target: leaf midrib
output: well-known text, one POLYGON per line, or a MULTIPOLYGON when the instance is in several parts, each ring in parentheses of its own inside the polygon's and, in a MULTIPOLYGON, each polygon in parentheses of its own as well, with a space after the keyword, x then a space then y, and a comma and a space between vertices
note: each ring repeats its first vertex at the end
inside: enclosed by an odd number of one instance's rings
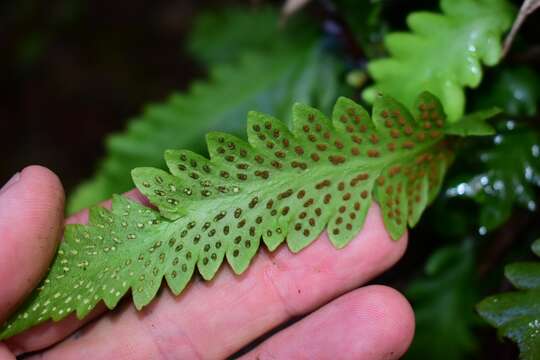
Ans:
MULTIPOLYGON (((301 171, 291 169, 275 172, 271 176, 273 180, 272 190, 262 190, 263 194, 271 193, 276 194, 287 188, 297 191, 306 186, 307 181, 301 181, 309 178, 309 184, 315 184, 314 179, 318 180, 329 178, 353 176, 359 172, 367 172, 376 179, 384 169, 392 165, 408 163, 416 158, 419 154, 427 152, 438 145, 443 140, 437 140, 419 145, 412 149, 393 152, 377 158, 364 157, 350 158, 344 164, 336 166, 332 165, 312 167, 301 171), (291 178, 299 180, 291 182, 291 178)), ((255 195, 261 196, 261 189, 268 180, 252 181, 247 185, 237 184, 242 186, 242 191, 235 195, 222 196, 202 201, 198 201, 194 207, 188 207, 187 215, 171 220, 170 224, 177 227, 176 231, 181 230, 185 225, 186 221, 192 218, 205 218, 221 209, 229 210, 234 203, 245 204, 255 195)), ((337 156, 339 152, 328 153, 337 156)))

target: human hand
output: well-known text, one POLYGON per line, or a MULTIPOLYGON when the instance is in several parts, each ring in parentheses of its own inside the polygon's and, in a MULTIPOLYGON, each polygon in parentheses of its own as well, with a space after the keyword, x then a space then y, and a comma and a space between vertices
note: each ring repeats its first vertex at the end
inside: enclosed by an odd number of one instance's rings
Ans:
MULTIPOLYGON (((219 359, 228 357, 277 327, 281 328, 242 356, 246 359, 397 359, 405 352, 411 342, 414 330, 414 317, 410 306, 403 296, 391 288, 374 285, 359 287, 394 264, 405 252, 407 237, 396 242, 391 240, 385 230, 378 209, 375 205, 370 210, 361 233, 343 250, 336 250, 324 234, 310 246, 293 256, 284 245, 272 253, 261 250, 245 273, 237 277, 225 264, 211 283, 196 279, 177 297, 164 288, 156 300, 139 312, 126 300, 115 312, 106 312, 104 305, 98 306, 86 319, 78 320, 73 315, 57 323, 46 323, 7 340, 0 347, 0 360, 14 359, 15 355, 35 351, 44 359, 219 359), (305 315, 302 319, 287 326, 281 325, 305 315)), ((39 282, 52 258, 63 227, 63 189, 57 177, 45 168, 33 166, 23 170, 20 176, 0 191, 0 322, 4 320, 39 282)), ((87 221, 87 213, 83 212, 68 219, 70 223, 87 221)), ((136 190, 127 195, 141 202, 146 201, 136 190)))

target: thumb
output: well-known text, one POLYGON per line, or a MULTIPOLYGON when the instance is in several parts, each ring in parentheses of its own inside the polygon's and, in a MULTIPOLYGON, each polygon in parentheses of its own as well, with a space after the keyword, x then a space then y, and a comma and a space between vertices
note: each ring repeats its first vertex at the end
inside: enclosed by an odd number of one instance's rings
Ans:
POLYGON ((21 172, 16 174, 0 190, 0 285, 0 323, 4 321, 8 316, 31 292, 40 281, 54 255, 57 244, 60 238, 63 224, 64 198, 64 192, 58 177, 48 169, 38 166, 29 166, 21 172))

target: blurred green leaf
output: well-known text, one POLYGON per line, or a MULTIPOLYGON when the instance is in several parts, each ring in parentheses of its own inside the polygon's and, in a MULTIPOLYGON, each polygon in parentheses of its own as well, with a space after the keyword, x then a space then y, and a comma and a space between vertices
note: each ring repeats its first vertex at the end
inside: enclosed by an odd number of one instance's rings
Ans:
POLYGON ((375 81, 374 86, 365 90, 363 96, 367 100, 372 102, 377 92, 383 92, 395 97, 408 106, 412 106, 416 94, 426 90, 431 92, 440 98, 450 121, 456 121, 463 115, 465 107, 464 87, 478 87, 482 77, 482 64, 490 66, 495 65, 501 57, 501 36, 510 27, 514 11, 510 3, 505 0, 441 0, 442 14, 427 12, 413 12, 406 20, 412 32, 391 33, 385 37, 385 42, 391 57, 373 61, 368 65, 368 69, 375 81))
POLYGON ((124 133, 113 135, 107 139, 107 154, 94 177, 81 185, 69 199, 68 212, 73 212, 108 198, 113 194, 129 190, 133 186, 129 176, 131 169, 137 166, 163 166, 162 154, 165 149, 182 147, 204 152, 204 134, 213 130, 218 130, 241 134, 247 111, 254 110, 274 114, 285 119, 290 118, 290 109, 293 103, 299 101, 319 107, 327 111, 338 95, 338 83, 339 63, 324 53, 316 46, 312 48, 291 49, 274 53, 270 56, 254 54, 243 56, 241 61, 235 65, 214 66, 208 81, 196 83, 187 94, 173 94, 165 103, 148 105, 142 115, 129 121, 128 127, 124 133))
POLYGON ((410 349, 404 359, 430 359, 447 360, 460 359, 474 351, 477 345, 471 329, 476 322, 476 316, 473 311, 474 304, 478 299, 474 274, 474 250, 470 241, 466 241, 462 245, 442 248, 433 253, 426 263, 425 270, 426 274, 411 283, 405 293, 412 303, 416 317, 416 334, 410 349))
POLYGON ((208 64, 222 63, 237 60, 241 54, 247 50, 270 54, 283 47, 297 46, 304 49, 307 43, 312 43, 317 34, 317 28, 312 23, 308 23, 300 17, 291 18, 286 24, 280 24, 280 17, 279 10, 268 6, 259 6, 254 8, 238 7, 227 7, 204 13, 196 18, 188 42, 188 49, 199 59, 208 64))
POLYGON ((301 19, 290 24, 286 30, 278 28, 279 12, 269 7, 258 7, 253 9, 230 8, 204 14, 196 21, 189 45, 194 54, 211 65, 209 79, 195 83, 187 94, 175 93, 165 102, 148 105, 141 115, 128 121, 128 127, 125 132, 108 137, 106 144, 106 155, 93 178, 80 185, 68 199, 68 214, 76 211, 131 188, 130 170, 137 166, 163 166, 162 151, 168 148, 188 148, 198 152, 204 152, 204 134, 213 130, 220 130, 243 135, 243 125, 246 114, 250 109, 273 114, 284 119, 289 119, 293 102, 302 102, 328 111, 340 94, 338 76, 342 72, 340 62, 326 53, 316 42, 314 26, 302 25, 301 19))
POLYGON ((506 126, 514 130, 503 132, 491 138, 491 143, 483 147, 474 147, 471 153, 464 149, 461 159, 468 158, 470 172, 466 171, 445 190, 445 197, 466 198, 471 199, 480 205, 479 222, 482 232, 494 229, 508 219, 512 212, 514 205, 518 205, 534 211, 537 207, 535 189, 540 186, 540 137, 537 133, 526 127, 516 128, 517 124, 512 121, 507 121, 506 126))
POLYGON ((487 121, 501 112, 499 108, 492 108, 475 112, 462 117, 459 122, 452 124, 447 128, 446 133, 465 137, 468 136, 481 136, 492 135, 495 133, 495 129, 487 123, 487 121))
POLYGON ((496 106, 502 108, 506 114, 513 116, 534 116, 537 112, 537 107, 540 100, 540 77, 537 73, 526 67, 518 67, 514 68, 503 68, 499 70, 488 86, 478 93, 478 98, 475 103, 475 108, 484 108, 496 106))
MULTIPOLYGON (((521 358, 527 360, 535 360, 540 358, 540 262, 536 262, 524 262, 508 265, 505 270, 506 277, 519 291, 504 293, 488 297, 477 305, 478 312, 488 323, 497 328, 500 335, 509 338, 519 345, 521 358)), ((536 255, 540 255, 540 239, 533 244, 536 255)))
MULTIPOLYGON (((388 32, 389 27, 386 17, 383 16, 383 5, 391 5, 389 1, 383 0, 357 1, 356 0, 335 0, 334 3, 338 13, 342 16, 350 27, 355 39, 368 59, 385 55, 385 51, 383 41, 384 37, 388 32)), ((352 64, 356 67, 363 64, 352 64)), ((366 59, 355 59, 358 60, 368 60, 366 59)))
POLYGON ((514 263, 509 265, 505 268, 505 275, 508 279, 516 288, 521 289, 529 289, 540 288, 540 264, 535 262, 522 262, 518 263, 514 263))

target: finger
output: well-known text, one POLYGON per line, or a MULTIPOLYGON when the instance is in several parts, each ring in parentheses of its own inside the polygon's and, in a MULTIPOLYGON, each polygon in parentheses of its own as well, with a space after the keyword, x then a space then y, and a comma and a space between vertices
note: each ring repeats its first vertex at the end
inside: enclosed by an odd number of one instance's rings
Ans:
POLYGON ((290 253, 286 247, 279 248, 275 253, 268 255, 263 251, 244 275, 236 276, 227 267, 211 282, 196 281, 177 298, 166 292, 143 311, 137 313, 131 305, 124 307, 120 314, 105 316, 85 331, 85 335, 63 343, 44 353, 51 358, 75 359, 80 348, 91 348, 96 357, 141 358, 165 354, 174 358, 222 358, 235 352, 253 340, 291 317, 306 313, 347 291, 367 281, 393 264, 400 258, 406 248, 406 237, 397 242, 391 240, 385 230, 378 208, 374 206, 369 212, 363 231, 346 248, 339 250, 332 247, 325 233, 313 244, 297 254, 290 253))
POLYGON ((384 360, 398 359, 403 355, 411 343, 414 332, 414 315, 411 307, 405 298, 395 290, 382 286, 367 286, 342 296, 295 324, 273 336, 241 358, 242 360, 255 359, 261 360, 272 359, 316 359, 320 360, 343 359, 384 360))
MULTIPOLYGON (((103 303, 99 303, 95 309, 83 319, 77 319, 76 315, 71 315, 61 321, 57 322, 49 321, 11 338, 5 341, 13 353, 17 354, 47 347, 55 343, 64 338, 85 324, 96 318, 107 310, 103 303)), ((65 220, 65 224, 83 224, 88 222, 88 208, 71 216, 65 220)), ((127 197, 144 205, 149 205, 148 201, 136 188, 124 194, 127 197)), ((111 204, 111 199, 99 204, 104 207, 110 208, 111 204)))
POLYGON ((8 349, 8 347, 3 344, 0 343, 0 360, 16 360, 16 358, 14 354, 8 349))
POLYGON ((0 314, 0 323, 4 321, 22 300, 28 296, 41 279, 51 261, 61 235, 63 221, 64 201, 64 192, 58 177, 48 169, 38 166, 29 166, 15 176, 0 192, 0 234, 1 238, 0 255, 0 314))

